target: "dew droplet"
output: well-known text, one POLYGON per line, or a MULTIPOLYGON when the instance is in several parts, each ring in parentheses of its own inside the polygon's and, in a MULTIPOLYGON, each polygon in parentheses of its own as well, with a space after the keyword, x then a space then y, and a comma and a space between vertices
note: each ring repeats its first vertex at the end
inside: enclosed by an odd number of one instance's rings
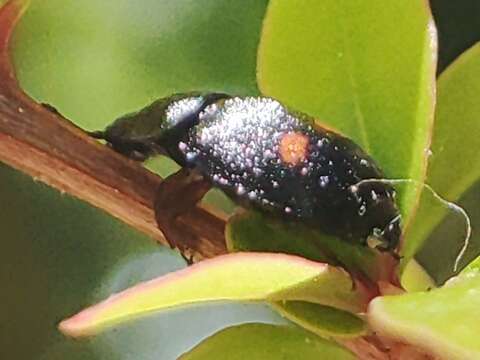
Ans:
POLYGON ((241 184, 238 184, 236 190, 237 195, 242 196, 240 195, 244 195, 246 191, 245 187, 241 184))
POLYGON ((261 176, 263 172, 260 168, 256 167, 254 167, 253 170, 254 175, 258 177, 259 176, 261 176))
POLYGON ((256 191, 250 191, 248 194, 248 198, 251 200, 255 200, 257 198, 257 194, 256 191))
POLYGON ((183 142, 179 142, 178 147, 180 151, 184 152, 186 151, 188 146, 187 145, 187 144, 183 142))
POLYGON ((220 177, 219 183, 222 185, 228 185, 229 183, 227 179, 222 177, 221 179, 220 177))
POLYGON ((328 176, 320 176, 319 181, 319 185, 323 188, 324 188, 329 185, 330 180, 328 176))
POLYGON ((263 154, 264 158, 269 159, 275 158, 275 154, 270 149, 266 149, 263 154))
POLYGON ((195 159, 197 155, 197 153, 193 152, 187 152, 186 156, 186 160, 189 161, 191 161, 195 159))
POLYGON ((358 215, 360 216, 364 216, 364 215, 366 212, 366 208, 365 204, 362 204, 359 209, 358 211, 358 215))

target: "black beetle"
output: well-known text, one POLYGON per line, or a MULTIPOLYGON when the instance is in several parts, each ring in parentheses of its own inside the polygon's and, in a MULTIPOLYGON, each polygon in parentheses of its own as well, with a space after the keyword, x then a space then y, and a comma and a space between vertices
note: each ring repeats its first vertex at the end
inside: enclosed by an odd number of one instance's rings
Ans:
POLYGON ((357 144, 340 134, 316 125, 311 117, 288 109, 276 100, 265 97, 238 97, 215 93, 190 93, 175 95, 158 100, 137 113, 121 117, 103 131, 90 134, 105 141, 115 150, 133 159, 142 160, 156 154, 167 154, 183 168, 163 182, 156 201, 163 204, 175 204, 170 211, 166 205, 157 211, 156 219, 172 247, 185 243, 185 234, 173 220, 200 200, 212 186, 218 187, 242 206, 255 208, 267 213, 287 219, 299 221, 350 241, 359 241, 383 251, 393 252, 398 244, 401 233, 399 212, 395 202, 395 190, 388 184, 372 181, 359 185, 360 181, 367 179, 380 179, 384 177, 378 166, 357 144))

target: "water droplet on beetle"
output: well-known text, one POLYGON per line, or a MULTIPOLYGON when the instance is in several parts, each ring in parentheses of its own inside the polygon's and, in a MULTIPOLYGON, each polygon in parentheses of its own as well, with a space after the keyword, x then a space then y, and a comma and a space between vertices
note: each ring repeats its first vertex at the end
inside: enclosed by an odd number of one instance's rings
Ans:
POLYGON ((186 155, 186 159, 187 161, 191 161, 195 159, 197 155, 197 153, 193 152, 188 152, 186 155))
POLYGON ((269 149, 266 149, 263 154, 264 158, 269 159, 275 158, 275 154, 269 149))
POLYGON ((319 185, 323 188, 324 188, 329 184, 330 180, 328 176, 320 176, 319 181, 319 185))
POLYGON ((256 167, 254 167, 253 170, 254 175, 257 176, 261 176, 263 172, 260 168, 256 167))
POLYGON ((222 177, 222 178, 219 179, 219 183, 222 185, 226 185, 225 186, 229 184, 228 180, 227 179, 222 177))
POLYGON ((188 147, 186 143, 182 142, 179 142, 178 147, 180 151, 184 152, 186 151, 188 147))
POLYGON ((237 184, 236 192, 239 196, 244 195, 246 191, 245 187, 241 184, 239 184, 238 186, 237 184))
POLYGON ((366 212, 366 208, 365 204, 362 204, 359 209, 358 211, 358 215, 360 216, 364 216, 364 215, 366 212))

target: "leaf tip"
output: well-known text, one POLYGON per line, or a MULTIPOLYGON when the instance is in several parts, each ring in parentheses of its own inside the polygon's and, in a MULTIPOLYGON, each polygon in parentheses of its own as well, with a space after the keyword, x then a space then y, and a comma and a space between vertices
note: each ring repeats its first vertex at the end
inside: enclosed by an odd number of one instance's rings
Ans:
POLYGON ((74 337, 78 337, 91 335, 94 333, 90 330, 86 330, 87 326, 91 319, 87 311, 83 311, 69 318, 62 320, 58 325, 58 330, 62 333, 67 336, 74 337))

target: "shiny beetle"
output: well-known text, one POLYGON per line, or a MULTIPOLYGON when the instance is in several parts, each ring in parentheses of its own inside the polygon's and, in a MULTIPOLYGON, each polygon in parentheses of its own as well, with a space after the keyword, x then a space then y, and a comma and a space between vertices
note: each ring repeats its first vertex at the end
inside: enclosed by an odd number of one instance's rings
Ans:
POLYGON ((290 111, 278 101, 265 97, 238 97, 214 93, 189 93, 174 95, 157 101, 137 113, 119 118, 104 131, 92 133, 94 137, 103 139, 116 151, 136 160, 144 160, 152 155, 165 154, 177 162, 183 168, 162 183, 156 201, 174 205, 170 211, 166 205, 156 213, 156 219, 172 247, 185 242, 185 233, 173 220, 200 200, 212 186, 219 188, 240 205, 254 208, 286 220, 298 221, 349 241, 358 241, 380 250, 393 252, 398 244, 401 233, 399 212, 395 203, 395 190, 388 184, 372 181, 358 185, 361 180, 384 178, 382 172, 372 159, 353 141, 330 130, 315 125, 314 120, 306 115, 290 111))

